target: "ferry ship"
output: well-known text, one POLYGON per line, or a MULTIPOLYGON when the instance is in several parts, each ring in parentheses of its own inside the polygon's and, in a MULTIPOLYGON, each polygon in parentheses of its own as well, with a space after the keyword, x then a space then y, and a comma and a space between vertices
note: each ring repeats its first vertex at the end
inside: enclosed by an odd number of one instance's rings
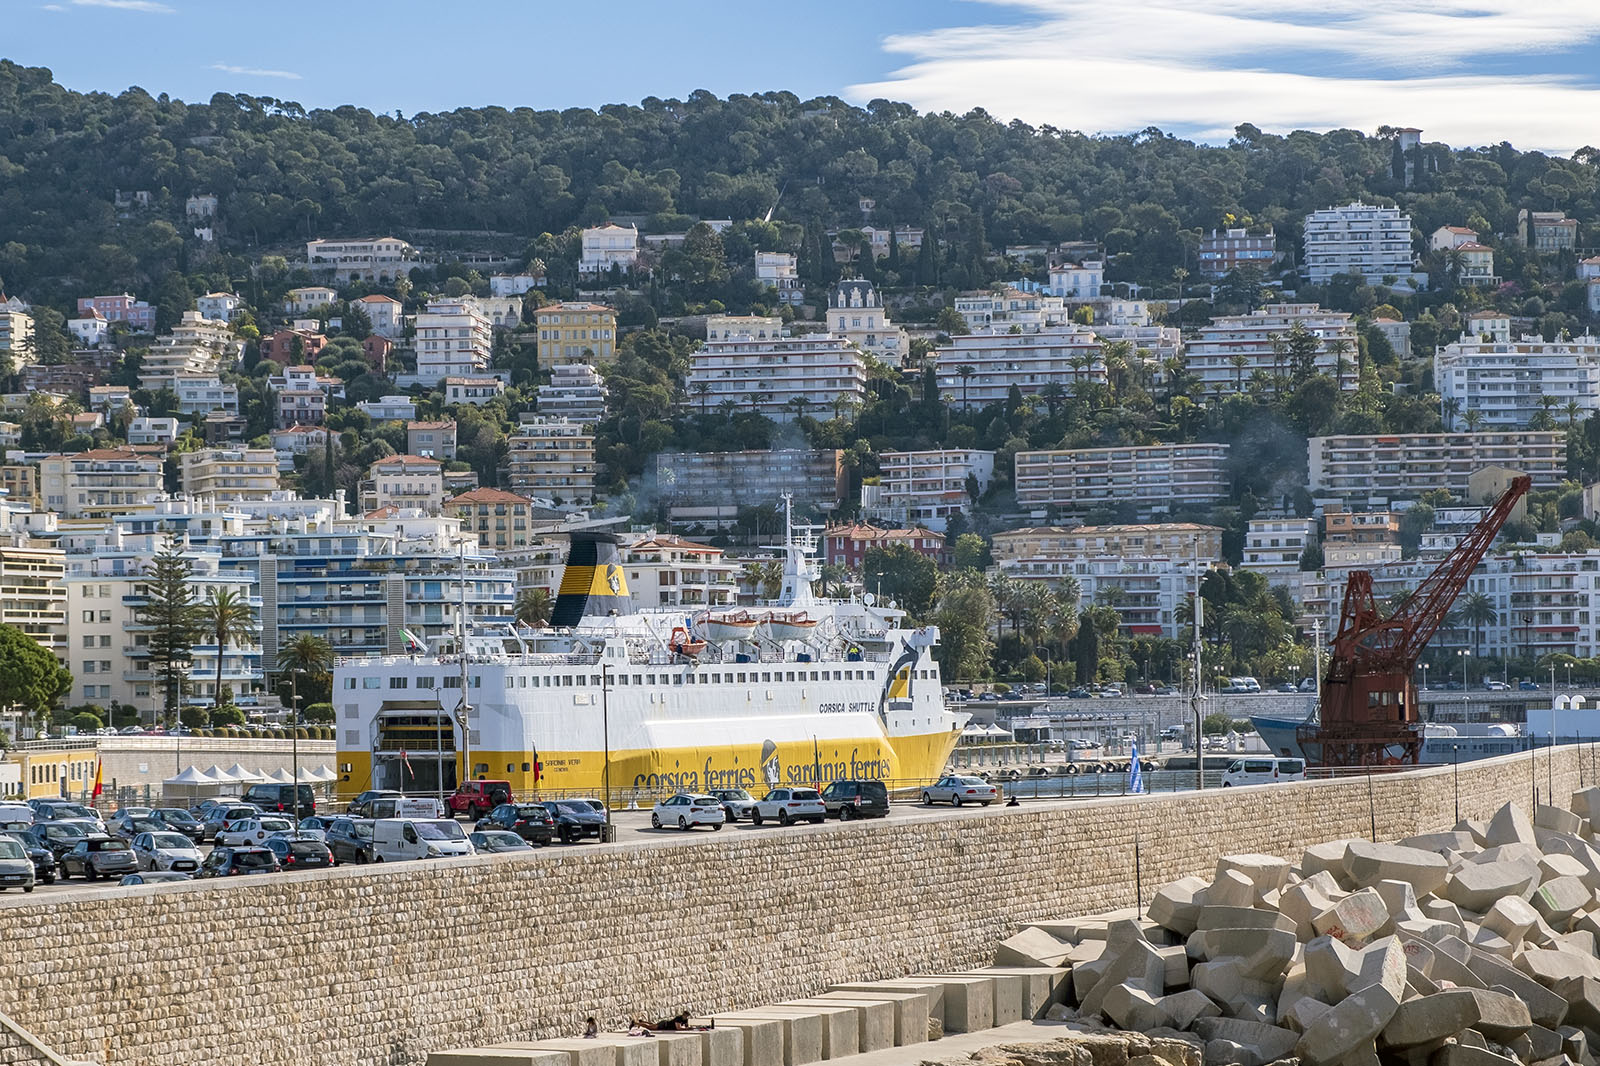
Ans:
POLYGON ((341 794, 379 787, 421 793, 452 790, 465 777, 508 782, 514 795, 600 793, 606 786, 617 802, 677 791, 807 785, 867 777, 913 788, 938 777, 970 716, 947 709, 934 649, 940 637, 936 627, 909 627, 903 611, 872 600, 822 600, 813 596, 815 536, 786 522, 782 592, 771 605, 695 612, 667 608, 636 610, 630 599, 615 535, 575 530, 548 628, 469 632, 458 616, 456 631, 408 654, 340 659, 333 678, 341 794))

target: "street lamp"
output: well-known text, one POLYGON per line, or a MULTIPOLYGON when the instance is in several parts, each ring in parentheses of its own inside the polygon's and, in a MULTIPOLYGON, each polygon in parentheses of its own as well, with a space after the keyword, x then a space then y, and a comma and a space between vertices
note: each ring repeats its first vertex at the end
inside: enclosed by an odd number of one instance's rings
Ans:
POLYGON ((1420 666, 1423 675, 1422 682, 1422 687, 1425 692, 1428 688, 1427 679, 1428 664, 1424 661, 1420 666))
POLYGON ((1468 659, 1472 653, 1470 649, 1458 649, 1457 653, 1461 663, 1461 672, 1463 691, 1467 689, 1467 677, 1468 673, 1466 664, 1468 659))
POLYGON ((602 708, 603 744, 604 749, 602 770, 605 814, 608 836, 610 832, 611 795, 610 784, 610 761, 608 707, 609 663, 602 663, 601 688, 602 708))

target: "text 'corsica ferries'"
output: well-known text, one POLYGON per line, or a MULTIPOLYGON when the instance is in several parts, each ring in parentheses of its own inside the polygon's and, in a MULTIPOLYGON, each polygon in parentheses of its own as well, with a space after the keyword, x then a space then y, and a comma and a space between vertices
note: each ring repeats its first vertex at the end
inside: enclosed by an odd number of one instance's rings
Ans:
POLYGON ((469 756, 474 777, 508 781, 519 796, 539 789, 599 792, 608 753, 612 794, 741 787, 760 793, 770 786, 869 778, 921 785, 941 773, 968 715, 947 711, 933 650, 939 635, 936 627, 906 628, 903 611, 865 601, 823 601, 812 596, 814 536, 786 534, 782 592, 774 604, 687 614, 683 609, 634 610, 614 535, 575 531, 549 628, 469 634, 462 664, 458 636, 436 638, 424 654, 343 659, 335 667, 334 692, 343 790, 386 788, 423 792, 454 788, 469 756), (459 720, 463 678, 467 697, 467 736, 463 745, 459 720))

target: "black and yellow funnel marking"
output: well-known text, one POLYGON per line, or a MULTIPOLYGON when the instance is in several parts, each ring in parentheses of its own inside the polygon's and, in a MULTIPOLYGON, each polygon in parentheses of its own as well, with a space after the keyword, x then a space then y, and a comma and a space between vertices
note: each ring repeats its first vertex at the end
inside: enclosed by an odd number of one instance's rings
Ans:
POLYGON ((585 617, 630 613, 632 605, 618 548, 618 540, 614 535, 594 532, 574 532, 570 535, 571 547, 551 617, 551 626, 572 627, 585 617))

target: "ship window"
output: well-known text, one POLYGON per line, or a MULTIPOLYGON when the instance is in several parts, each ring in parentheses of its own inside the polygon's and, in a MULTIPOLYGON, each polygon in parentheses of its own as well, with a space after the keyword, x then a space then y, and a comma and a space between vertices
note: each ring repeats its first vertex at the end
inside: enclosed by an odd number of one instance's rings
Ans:
POLYGON ((738 683, 746 683, 746 672, 738 672, 737 677, 738 683))
POLYGON ((647 684, 654 687, 657 683, 657 675, 650 674, 652 675, 647 675, 647 684))
POLYGON ((763 672, 761 675, 761 681, 765 683, 771 681, 771 676, 770 672, 763 672))
POLYGON ((638 686, 643 684, 643 675, 633 675, 633 684, 638 686))
POLYGON ((672 675, 672 681, 674 685, 682 686, 684 680, 681 674, 672 675))
POLYGON ((589 681, 590 685, 595 686, 600 686, 602 683, 602 677, 591 675, 589 681))
POLYGON ((787 680, 791 682, 796 681, 796 676, 794 671, 788 671, 787 674, 787 680))
POLYGON ((416 688, 420 690, 423 689, 431 689, 435 687, 434 678, 428 675, 422 675, 417 677, 416 682, 416 688))
POLYGON ((408 685, 408 678, 401 676, 390 677, 390 683, 389 687, 392 689, 405 689, 408 685))

